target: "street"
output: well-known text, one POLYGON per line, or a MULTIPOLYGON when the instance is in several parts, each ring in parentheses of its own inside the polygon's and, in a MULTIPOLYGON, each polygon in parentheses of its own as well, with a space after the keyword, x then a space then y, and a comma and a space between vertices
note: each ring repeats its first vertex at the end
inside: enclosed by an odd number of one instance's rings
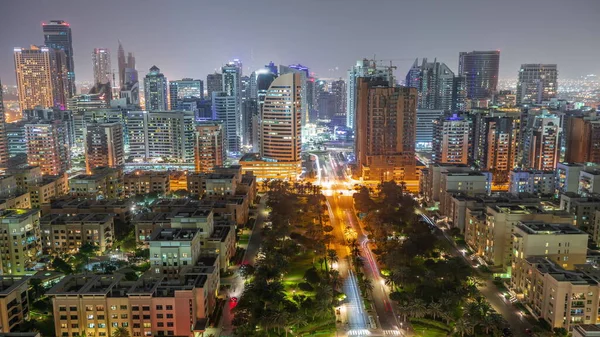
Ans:
MULTIPOLYGON (((242 260, 242 264, 250 264, 254 265, 256 258, 260 248, 262 229, 263 226, 268 214, 266 210, 266 197, 262 197, 260 202, 256 210, 257 214, 257 219, 242 260)), ((240 298, 244 289, 244 279, 239 275, 239 271, 236 267, 233 276, 222 279, 221 284, 224 285, 230 285, 228 294, 229 298, 234 297, 240 298)), ((220 324, 221 328, 220 336, 233 336, 233 328, 232 323, 233 317, 231 310, 234 306, 232 302, 228 301, 224 306, 223 312, 220 324)))
MULTIPOLYGON (((389 298, 388 288, 383 284, 377 263, 368 243, 368 239, 359 222, 354 211, 352 193, 353 184, 349 178, 345 176, 345 167, 341 165, 341 170, 336 158, 330 153, 318 155, 318 167, 322 172, 319 176, 329 206, 334 232, 335 242, 341 245, 346 241, 346 231, 348 227, 356 233, 356 237, 364 263, 364 273, 373 285, 371 309, 363 310, 362 296, 357 298, 359 293, 358 282, 354 273, 339 269, 341 274, 345 278, 344 291, 350 300, 346 307, 349 324, 348 328, 338 332, 343 332, 350 336, 384 336, 401 335, 400 324, 394 312, 394 308, 389 298), (361 303, 356 303, 359 299, 361 303)), ((341 260, 347 261, 348 249, 345 245, 343 250, 339 247, 335 247, 341 260)))
MULTIPOLYGON (((500 314, 507 321, 510 326, 512 331, 515 336, 526 336, 525 329, 533 329, 533 326, 510 301, 505 299, 491 279, 486 279, 484 284, 478 288, 482 294, 490 304, 494 310, 500 314)), ((450 243, 451 248, 450 255, 462 257, 469 266, 475 268, 472 263, 454 244, 453 239, 437 226, 435 222, 425 214, 421 214, 422 218, 427 222, 437 228, 435 232, 439 239, 446 240, 450 243)))

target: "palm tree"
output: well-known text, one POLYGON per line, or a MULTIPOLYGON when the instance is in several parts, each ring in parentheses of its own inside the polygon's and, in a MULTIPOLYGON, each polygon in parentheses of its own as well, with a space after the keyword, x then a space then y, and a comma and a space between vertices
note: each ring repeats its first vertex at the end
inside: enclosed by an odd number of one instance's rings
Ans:
POLYGON ((454 331, 462 336, 466 335, 465 334, 469 335, 473 333, 473 326, 471 322, 467 319, 465 317, 461 317, 461 318, 457 320, 455 325, 454 327, 454 331))
POLYGON ((330 273, 330 279, 331 285, 333 289, 338 289, 342 287, 342 279, 338 270, 331 270, 330 273))
POLYGON ((428 306, 428 311, 429 313, 433 318, 435 321, 441 315, 443 311, 442 306, 439 302, 430 302, 428 306))
POLYGON ((130 337, 130 333, 129 332, 126 328, 122 327, 117 327, 114 331, 113 329, 112 337, 130 337))
POLYGON ((418 298, 413 301, 412 305, 413 315, 416 318, 423 318, 426 314, 428 310, 426 303, 421 299, 418 298))
POLYGON ((327 257, 330 263, 331 267, 330 269, 333 269, 333 264, 338 262, 339 260, 336 250, 330 249, 327 252, 327 257))

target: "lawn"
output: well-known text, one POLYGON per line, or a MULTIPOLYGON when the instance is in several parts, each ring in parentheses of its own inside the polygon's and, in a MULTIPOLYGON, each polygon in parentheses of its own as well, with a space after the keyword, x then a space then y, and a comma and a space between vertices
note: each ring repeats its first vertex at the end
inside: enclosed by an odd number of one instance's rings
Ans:
POLYGON ((411 320, 411 325, 415 332, 415 336, 432 337, 444 337, 448 335, 448 331, 442 329, 433 325, 427 324, 423 322, 415 321, 411 320))
POLYGON ((310 252, 305 253, 294 257, 289 263, 288 268, 287 266, 288 271, 283 279, 283 283, 286 287, 286 291, 289 291, 299 283, 304 282, 303 278, 306 271, 312 267, 314 253, 310 252))
POLYGON ((239 236, 239 242, 238 240, 239 245, 248 245, 249 241, 250 234, 243 234, 239 236))

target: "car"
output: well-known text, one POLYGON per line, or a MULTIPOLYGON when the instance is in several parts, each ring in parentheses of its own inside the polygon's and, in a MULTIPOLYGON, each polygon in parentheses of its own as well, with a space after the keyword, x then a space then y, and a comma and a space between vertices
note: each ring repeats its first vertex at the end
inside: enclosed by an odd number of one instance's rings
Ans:
POLYGON ((507 337, 512 336, 513 336, 511 329, 509 327, 505 327, 502 332, 503 332, 503 336, 507 337))
POLYGON ((526 330, 525 328, 525 333, 528 335, 533 335, 533 331, 532 330, 527 328, 526 330))
POLYGON ((231 297, 230 300, 231 302, 236 303, 237 303, 238 299, 237 297, 231 297))

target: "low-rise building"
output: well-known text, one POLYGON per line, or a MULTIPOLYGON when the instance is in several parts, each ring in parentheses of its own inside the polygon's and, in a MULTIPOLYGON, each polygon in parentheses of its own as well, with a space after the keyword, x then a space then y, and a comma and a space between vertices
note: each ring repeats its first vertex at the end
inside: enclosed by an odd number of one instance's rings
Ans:
POLYGON ((516 225, 522 221, 537 221, 552 224, 564 224, 573 222, 573 216, 564 211, 546 208, 540 202, 530 203, 516 202, 506 203, 486 204, 483 213, 473 212, 468 212, 466 222, 470 224, 466 226, 465 238, 472 250, 478 254, 490 265, 506 271, 510 274, 513 253, 512 234, 516 225), (481 223, 480 216, 485 217, 485 222, 481 223))
POLYGON ((524 263, 524 286, 517 295, 535 317, 545 320, 552 328, 564 328, 569 330, 580 324, 595 324, 600 323, 600 308, 599 304, 600 290, 600 275, 591 268, 586 268, 576 271, 568 271, 562 268, 553 261, 542 257, 528 257, 524 263))
POLYGON ((125 174, 124 179, 124 184, 125 196, 128 197, 145 194, 155 193, 156 194, 163 195, 170 191, 169 178, 169 172, 145 171, 138 171, 140 170, 125 174))
POLYGON ((69 181, 66 173, 58 176, 44 176, 40 182, 36 184, 27 186, 30 194, 31 202, 31 207, 40 209, 41 205, 49 203, 54 198, 56 198, 69 194, 69 181))
POLYGON ((219 264, 223 270, 229 266, 231 260, 234 256, 236 251, 235 226, 226 222, 223 224, 215 225, 212 233, 207 242, 206 249, 210 250, 214 255, 219 257, 219 264))
POLYGON ((64 197, 59 199, 54 200, 50 203, 42 205, 41 210, 43 215, 52 214, 67 214, 71 215, 76 214, 113 214, 117 220, 123 223, 127 222, 130 218, 132 214, 132 210, 134 206, 131 201, 121 200, 98 200, 80 199, 76 197, 64 197))
POLYGON ((571 192, 574 193, 578 192, 579 184, 579 173, 587 166, 581 163, 558 163, 555 171, 556 177, 555 176, 556 188, 556 194, 565 193, 571 192))
POLYGON ((155 275, 171 278, 177 277, 182 267, 191 266, 196 264, 201 254, 201 239, 202 233, 200 229, 184 228, 162 228, 156 230, 149 239, 150 267, 151 272, 155 275))
POLYGON ((40 231, 39 224, 40 212, 36 209, 10 209, 0 211, 0 274, 9 275, 23 275, 34 266, 41 251, 40 231))
POLYGON ((76 253, 81 246, 85 244, 91 244, 98 247, 98 252, 101 253, 111 248, 114 241, 114 216, 111 214, 78 214, 74 215, 60 214, 49 214, 42 217, 40 221, 40 225, 43 251, 47 253, 64 253, 71 254, 76 253))
POLYGON ((250 173, 260 179, 264 180, 267 179, 279 179, 295 181, 301 174, 301 162, 288 162, 269 160, 260 157, 260 155, 256 153, 247 153, 239 160, 243 173, 250 173))
POLYGON ((89 175, 85 174, 78 175, 70 179, 70 194, 79 198, 84 198, 96 200, 113 199, 123 199, 123 173, 121 168, 111 168, 103 167, 93 169, 93 174, 89 175))
POLYGON ((517 195, 525 193, 532 195, 547 196, 554 194, 556 185, 555 180, 556 176, 554 171, 524 170, 514 170, 510 172, 510 183, 509 192, 512 194, 517 195))
POLYGON ((132 221, 135 227, 136 239, 137 244, 149 249, 148 241, 155 230, 163 228, 171 228, 171 222, 170 213, 166 212, 149 212, 145 213, 141 213, 135 216, 134 220, 132 221))
MULTIPOLYGON (((590 234, 594 235, 595 220, 596 216, 596 211, 600 209, 600 197, 596 196, 582 197, 575 193, 571 192, 568 192, 560 195, 560 208, 574 215, 574 225, 590 234)), ((595 236, 593 238, 595 242, 598 242, 595 236)))
POLYGON ((30 193, 28 192, 21 193, 17 192, 17 194, 0 197, 0 210, 9 209, 13 209, 17 208, 26 209, 32 208, 31 201, 30 193))
POLYGON ((3 333, 17 332, 20 324, 29 319, 29 305, 27 293, 29 286, 28 284, 29 276, 16 276, 0 275, 0 336, 3 333))
POLYGON ((582 324, 574 327, 572 333, 572 337, 600 337, 600 325, 596 324, 582 324))
POLYGON ((531 221, 521 221, 515 227, 512 236, 513 249, 511 281, 511 288, 514 292, 519 293, 526 291, 528 286, 527 277, 524 273, 528 270, 526 259, 534 256, 543 257, 552 261, 568 270, 574 270, 576 265, 586 264, 586 259, 588 235, 570 224, 548 224, 543 222, 531 221))
POLYGON ((73 336, 83 334, 98 336, 112 336, 117 328, 125 328, 131 336, 196 336, 205 331, 209 314, 214 307, 209 299, 216 294, 209 292, 207 273, 192 271, 183 273, 177 278, 167 280, 163 277, 143 277, 136 281, 125 281, 123 274, 103 275, 69 275, 47 292, 52 299, 55 328, 55 336, 73 336))
POLYGON ((596 194, 600 194, 600 168, 595 167, 593 168, 586 168, 580 172, 579 177, 578 194, 584 196, 588 196, 596 194))
POLYGON ((174 192, 182 190, 187 190, 188 185, 187 182, 187 173, 188 172, 184 171, 171 170, 170 172, 169 170, 169 190, 170 192, 174 192))

